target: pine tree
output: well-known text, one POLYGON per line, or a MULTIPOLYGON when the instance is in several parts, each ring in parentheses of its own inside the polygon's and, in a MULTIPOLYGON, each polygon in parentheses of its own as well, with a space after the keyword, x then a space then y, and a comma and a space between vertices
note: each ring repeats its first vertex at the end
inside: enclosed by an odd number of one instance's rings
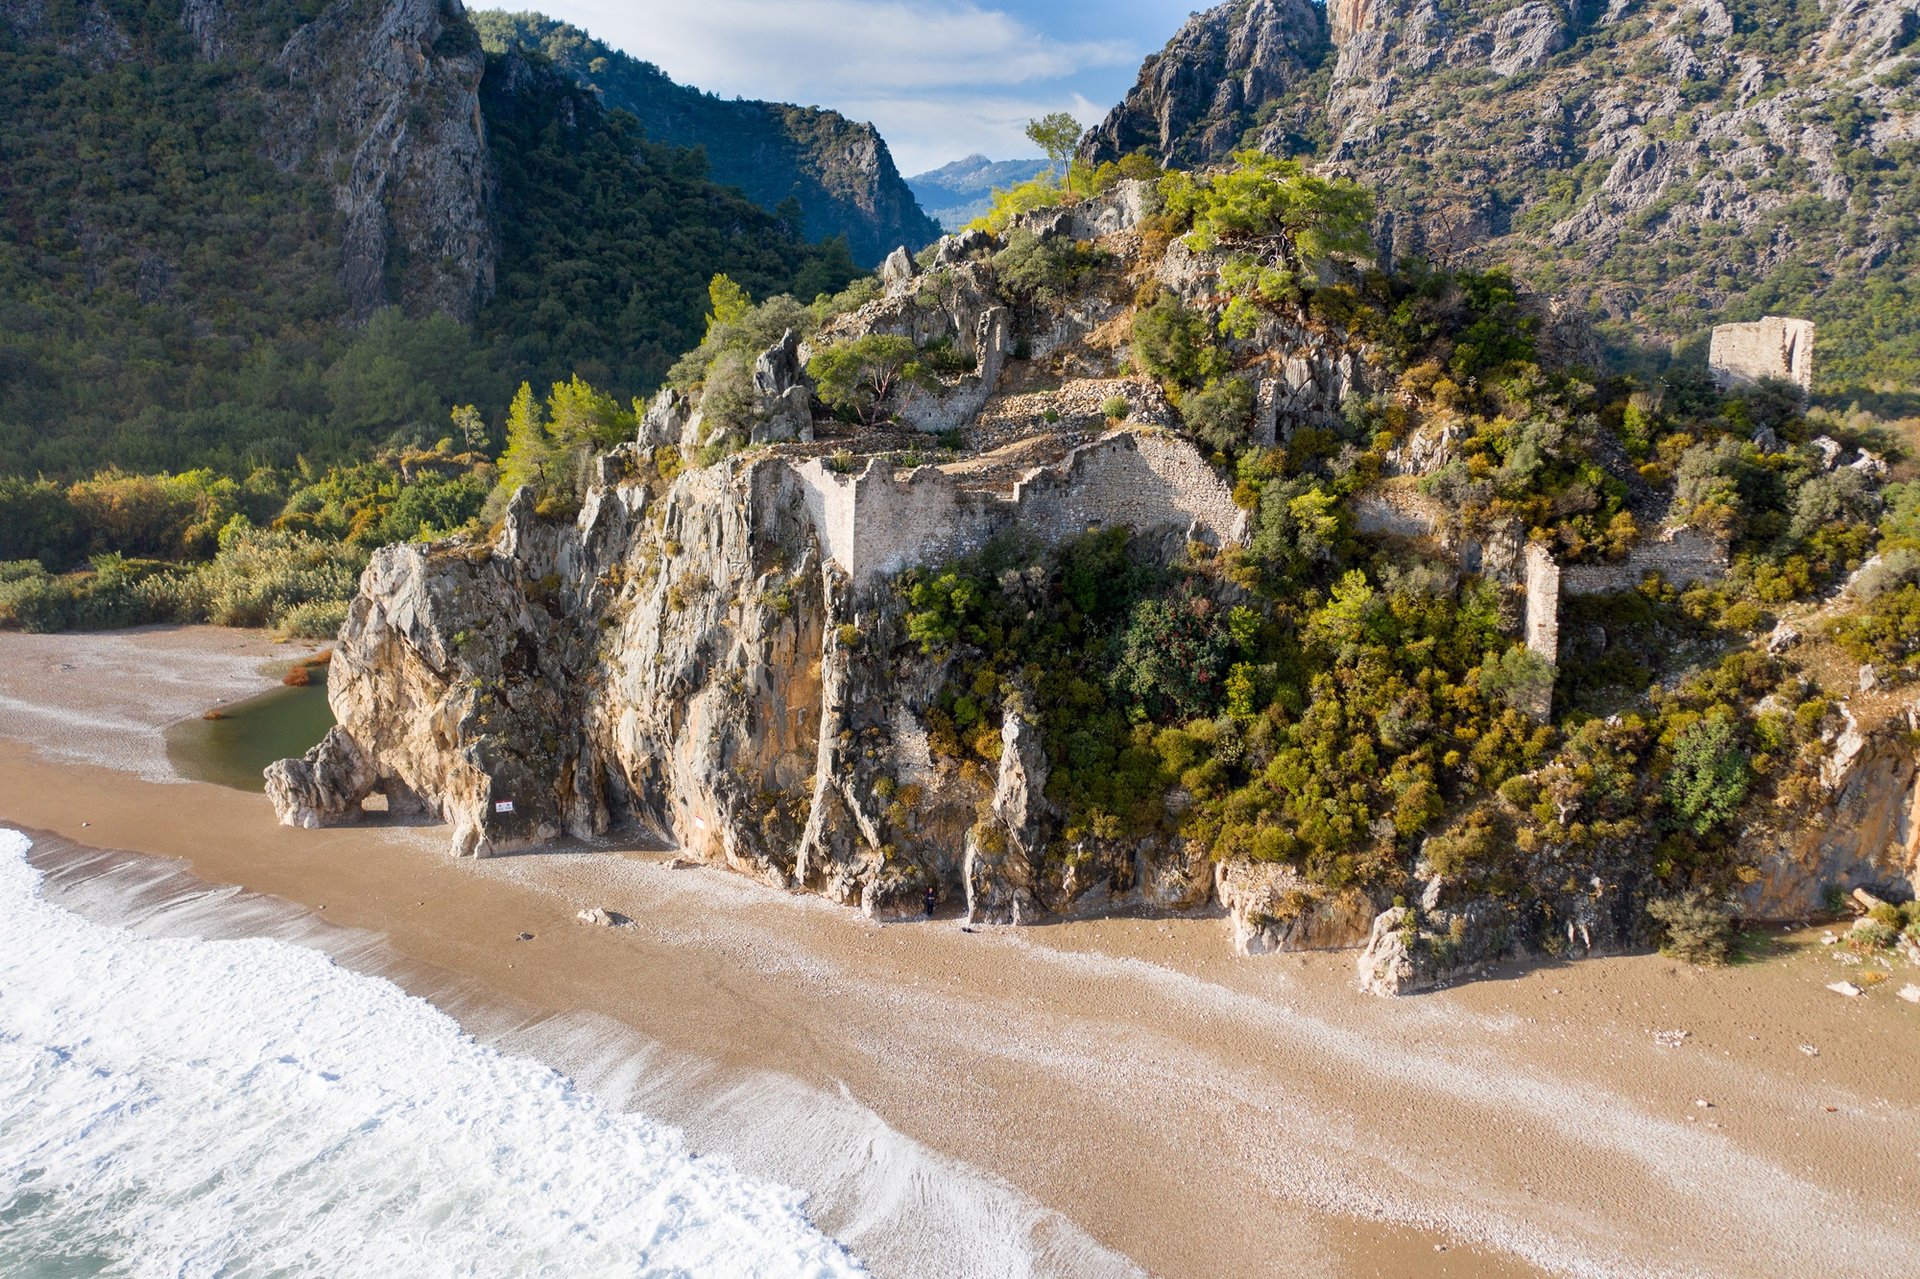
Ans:
POLYGON ((544 425, 542 408, 528 383, 523 381, 510 406, 506 427, 507 444, 499 464, 499 479, 495 497, 503 503, 523 486, 543 487, 547 464, 553 454, 552 444, 544 425))

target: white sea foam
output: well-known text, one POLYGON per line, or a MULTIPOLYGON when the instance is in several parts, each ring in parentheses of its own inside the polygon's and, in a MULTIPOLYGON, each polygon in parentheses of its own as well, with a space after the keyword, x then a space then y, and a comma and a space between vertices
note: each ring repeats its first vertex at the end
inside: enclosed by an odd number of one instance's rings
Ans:
POLYGON ((692 1156, 676 1133, 616 1111, 547 1067, 478 1044, 447 1016, 382 979, 350 972, 316 951, 278 939, 219 940, 151 935, 95 923, 45 900, 23 836, 0 830, 0 1272, 7 1275, 260 1276, 276 1274, 447 1276, 585 1275, 831 1277, 864 1273, 842 1248, 809 1225, 798 1194, 746 1178, 723 1160, 692 1156))

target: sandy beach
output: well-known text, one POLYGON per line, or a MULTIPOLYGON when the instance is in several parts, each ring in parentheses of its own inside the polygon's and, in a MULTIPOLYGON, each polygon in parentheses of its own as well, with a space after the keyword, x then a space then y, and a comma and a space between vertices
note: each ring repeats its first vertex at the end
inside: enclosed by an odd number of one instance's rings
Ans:
MULTIPOLYGON (((963 933, 955 919, 881 926, 822 902, 615 844, 475 863, 448 860, 439 828, 286 831, 260 796, 165 778, 165 723, 272 684, 260 665, 296 654, 230 631, 152 631, 120 636, 0 637, 0 823, 33 832, 50 897, 96 918, 154 918, 221 885, 272 899, 253 914, 439 1002, 484 1040, 556 1064, 596 1091, 685 1129, 694 1145, 811 1192, 814 1217, 882 1275, 975 1275, 1038 1274, 1167 1276, 1910 1275, 1920 1254, 1920 1009, 1883 988, 1856 1000, 1827 992, 1835 960, 1815 929, 1779 933, 1765 961, 1700 971, 1650 955, 1508 968, 1472 984, 1393 1002, 1358 995, 1349 954, 1237 959, 1222 920, 1129 918, 963 933), (620 912, 632 927, 590 928, 573 918, 585 906, 620 912), (184 874, 96 849, 177 859, 184 874)), ((229 890, 218 908, 250 917, 229 890)))

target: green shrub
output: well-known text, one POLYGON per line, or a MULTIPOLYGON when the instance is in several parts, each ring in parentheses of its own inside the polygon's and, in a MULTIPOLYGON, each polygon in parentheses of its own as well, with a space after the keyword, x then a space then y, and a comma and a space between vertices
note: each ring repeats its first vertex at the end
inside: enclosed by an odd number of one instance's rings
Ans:
POLYGON ((1233 453, 1247 446, 1256 396, 1252 382, 1240 377, 1225 377, 1183 397, 1181 408, 1188 427, 1197 438, 1216 452, 1233 453))
POLYGON ((1665 785, 1666 800, 1684 829, 1701 836, 1731 820, 1746 797, 1751 775, 1748 757, 1739 746, 1734 721, 1727 715, 1705 717, 1687 728, 1678 739, 1665 785))
POLYGON ((1046 309, 1057 309, 1096 280, 1106 257, 1095 249, 1062 236, 1042 239, 1026 228, 1017 228, 1007 235, 1004 247, 992 258, 999 283, 1010 296, 1046 309))
POLYGON ((1695 891, 1683 895, 1657 898, 1649 902, 1647 910, 1660 929, 1662 954, 1693 964, 1714 965, 1726 963, 1731 956, 1735 936, 1732 912, 1723 904, 1703 892, 1695 891))
POLYGON ((337 638, 346 620, 350 605, 349 600, 310 600, 292 608, 281 618, 278 625, 287 635, 297 638, 330 641, 337 638))
POLYGON ((1230 364, 1214 340, 1213 326, 1202 313, 1188 309, 1175 293, 1164 289, 1152 305, 1137 314, 1132 325, 1133 359, 1142 372, 1177 386, 1199 387, 1228 373, 1230 364))

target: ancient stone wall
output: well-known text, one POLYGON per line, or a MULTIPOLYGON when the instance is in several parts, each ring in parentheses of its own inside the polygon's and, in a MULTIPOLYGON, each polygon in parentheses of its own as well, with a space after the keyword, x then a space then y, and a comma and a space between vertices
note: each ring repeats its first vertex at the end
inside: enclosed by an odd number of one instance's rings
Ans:
POLYGON ((1525 622, 1525 639, 1529 648, 1550 663, 1557 664, 1558 648, 1558 612, 1562 583, 1562 570, 1545 547, 1530 543, 1525 554, 1527 600, 1525 622))
POLYGON ((1708 365, 1717 384, 1724 390, 1770 378, 1790 381, 1809 391, 1812 387, 1812 363, 1815 326, 1807 320, 1770 316, 1756 322, 1717 326, 1712 333, 1708 365))
POLYGON ((1037 470, 1018 483, 1011 495, 964 488, 954 477, 933 466, 899 474, 884 458, 873 459, 859 476, 837 474, 815 458, 793 467, 826 556, 857 582, 887 575, 917 564, 939 563, 977 551, 998 531, 1017 526, 1052 544, 1094 529, 1127 525, 1141 531, 1174 527, 1215 545, 1245 540, 1248 516, 1233 503, 1231 490, 1191 444, 1170 435, 1123 430, 1075 450, 1057 465, 1037 470))
POLYGON ((1350 500, 1353 526, 1360 534, 1418 539, 1438 537, 1446 521, 1446 512, 1441 505, 1408 484, 1378 484, 1350 500))
POLYGON ((1121 432, 1074 451, 1060 466, 1042 470, 1015 487, 1015 521, 1048 542, 1062 541, 1096 528, 1128 526, 1141 530, 1174 526, 1191 529, 1198 539, 1218 546, 1245 539, 1248 516, 1232 500, 1231 490, 1191 444, 1170 435, 1121 432))
POLYGON ((1711 533, 1684 526, 1636 545, 1626 560, 1615 564, 1569 566, 1563 570, 1561 589, 1569 595, 1613 594, 1636 589, 1649 574, 1656 573, 1680 590, 1722 579, 1731 565, 1727 546, 1711 533))

